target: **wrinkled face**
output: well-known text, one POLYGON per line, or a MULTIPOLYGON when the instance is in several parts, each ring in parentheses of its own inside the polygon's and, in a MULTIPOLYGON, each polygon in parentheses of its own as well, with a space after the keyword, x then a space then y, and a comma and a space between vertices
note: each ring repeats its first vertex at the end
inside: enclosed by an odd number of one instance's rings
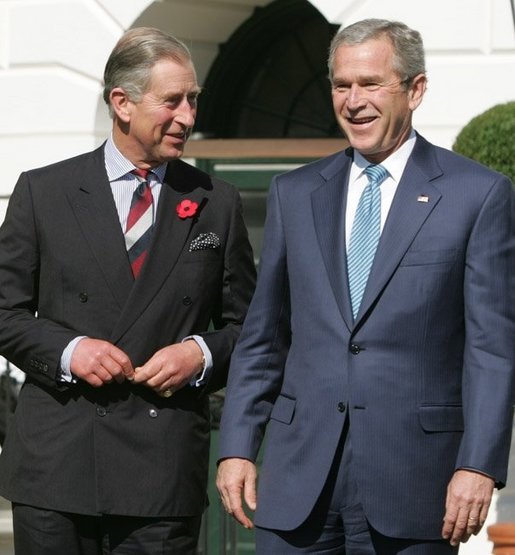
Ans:
POLYGON ((180 63, 170 59, 165 59, 153 65, 149 87, 138 102, 129 99, 122 89, 114 89, 111 94, 113 107, 122 124, 122 132, 116 133, 115 142, 124 154, 139 167, 146 165, 153 166, 180 157, 195 121, 197 106, 197 98, 200 91, 193 66, 191 62, 180 63))
POLYGON ((370 40, 358 45, 342 45, 335 52, 332 82, 332 93, 333 105, 338 122, 352 146, 371 162, 380 163, 403 144, 408 137, 411 129, 412 114, 421 102, 425 90, 426 80, 425 75, 421 74, 414 77, 407 83, 402 81, 404 76, 400 76, 393 68, 393 46, 387 38, 370 40))

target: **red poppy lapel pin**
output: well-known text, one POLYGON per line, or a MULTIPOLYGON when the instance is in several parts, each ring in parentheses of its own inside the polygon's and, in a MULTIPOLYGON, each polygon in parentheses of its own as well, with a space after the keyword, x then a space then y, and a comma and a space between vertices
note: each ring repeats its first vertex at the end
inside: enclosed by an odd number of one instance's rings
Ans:
POLYGON ((179 218, 183 219, 190 218, 196 215, 198 210, 199 204, 195 202, 188 199, 183 199, 176 207, 176 211, 179 218))

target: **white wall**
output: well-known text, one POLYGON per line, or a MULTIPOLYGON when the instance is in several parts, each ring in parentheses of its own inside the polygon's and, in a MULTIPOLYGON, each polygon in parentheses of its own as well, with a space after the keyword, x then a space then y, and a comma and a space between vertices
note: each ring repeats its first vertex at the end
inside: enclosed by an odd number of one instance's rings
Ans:
MULTIPOLYGON (((0 184, 0 222, 3 218, 7 198, 20 172, 91 149, 103 140, 110 126, 101 98, 102 71, 109 52, 125 29, 137 25, 154 25, 176 34, 191 48, 201 83, 205 77, 221 43, 251 14, 255 6, 268 4, 269 0, 164 0, 160 2, 149 0, 0 0, 0 162, 2 169, 0 184)), ((364 17, 381 17, 403 21, 421 32, 426 46, 429 81, 429 88, 423 103, 415 115, 415 125, 429 140, 450 148, 460 129, 474 116, 495 104, 515 99, 515 35, 509 0, 310 0, 329 21, 346 25, 364 17)), ((474 539, 461 553, 477 555, 491 552, 484 539, 474 539)))
MULTIPOLYGON (((126 28, 136 25, 156 25, 179 36, 192 50, 201 83, 204 79, 221 43, 251 14, 256 5, 266 5, 270 0, 201 0, 194 2, 183 0, 166 0, 159 3, 147 0, 0 0, 0 153, 3 177, 0 183, 0 195, 8 195, 21 170, 73 155, 96 146, 110 127, 100 95, 103 66, 113 45, 126 28)), ((429 88, 423 103, 415 115, 416 127, 433 142, 450 147, 460 129, 474 116, 497 103, 513 100, 515 93, 515 36, 509 0, 428 0, 424 2, 409 0, 310 0, 333 23, 347 24, 365 17, 399 18, 422 32, 427 50, 429 88)))

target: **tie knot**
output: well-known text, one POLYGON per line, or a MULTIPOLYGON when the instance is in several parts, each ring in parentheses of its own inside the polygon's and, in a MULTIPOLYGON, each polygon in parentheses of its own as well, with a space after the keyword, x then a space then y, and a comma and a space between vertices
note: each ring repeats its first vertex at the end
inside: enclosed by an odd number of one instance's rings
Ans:
POLYGON ((379 186, 385 179, 388 175, 388 172, 383 165, 378 164, 376 165, 370 165, 366 167, 364 171, 368 178, 369 182, 379 186))
POLYGON ((135 175, 145 181, 147 180, 148 175, 150 171, 145 169, 136 168, 130 172, 135 175))

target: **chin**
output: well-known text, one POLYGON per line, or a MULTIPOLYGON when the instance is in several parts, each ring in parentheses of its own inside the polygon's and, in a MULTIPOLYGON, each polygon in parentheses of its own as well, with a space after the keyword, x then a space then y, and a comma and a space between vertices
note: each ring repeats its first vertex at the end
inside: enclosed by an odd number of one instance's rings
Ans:
POLYGON ((374 154, 377 150, 367 142, 351 136, 347 136, 350 144, 354 149, 359 151, 363 156, 374 154))
POLYGON ((178 158, 182 156, 184 151, 184 148, 178 148, 177 146, 173 148, 168 148, 163 154, 163 158, 167 160, 172 160, 178 158))

